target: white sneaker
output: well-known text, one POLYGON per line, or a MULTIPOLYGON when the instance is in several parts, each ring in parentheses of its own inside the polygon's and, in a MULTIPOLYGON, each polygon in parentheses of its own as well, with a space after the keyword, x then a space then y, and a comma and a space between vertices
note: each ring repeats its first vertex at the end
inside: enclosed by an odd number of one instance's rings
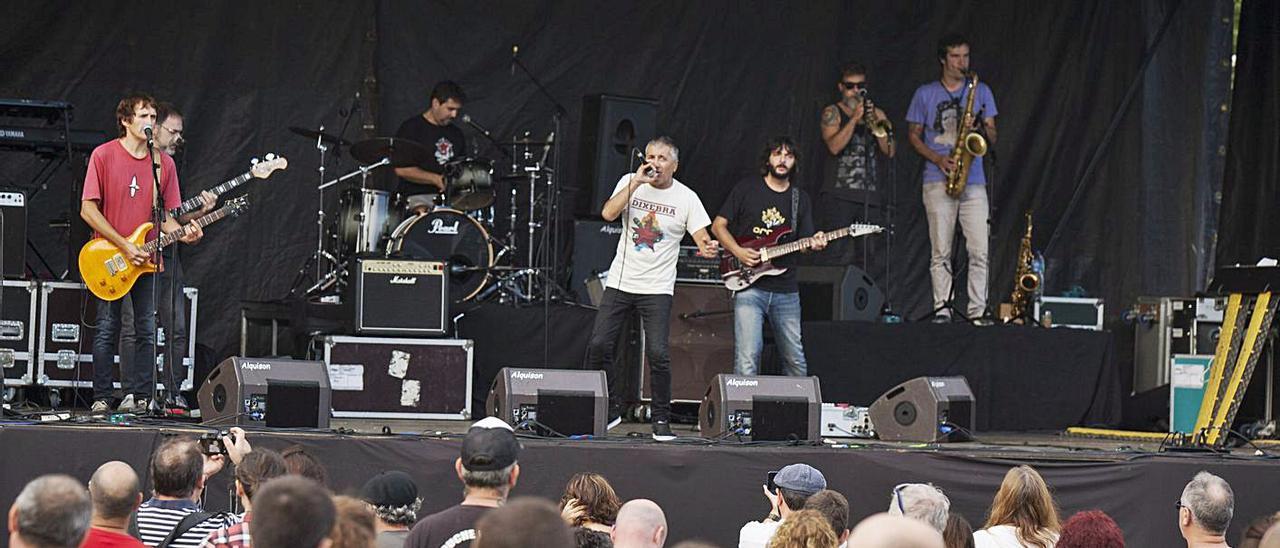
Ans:
POLYGON ((91 414, 98 415, 106 414, 110 412, 110 403, 106 400, 95 400, 90 409, 91 414))
POLYGON ((652 438, 656 441, 663 442, 672 441, 677 438, 671 430, 668 422, 664 421, 655 421, 653 424, 653 431, 652 438))
POLYGON ((123 398, 117 407, 117 411, 126 413, 135 412, 135 397, 130 393, 123 398))

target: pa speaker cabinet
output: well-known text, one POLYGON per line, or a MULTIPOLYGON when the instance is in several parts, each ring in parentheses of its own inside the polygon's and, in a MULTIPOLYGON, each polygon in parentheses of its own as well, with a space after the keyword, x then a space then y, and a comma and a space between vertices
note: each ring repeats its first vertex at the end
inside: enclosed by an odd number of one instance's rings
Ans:
POLYGON ((324 365, 317 361, 233 357, 225 360, 212 370, 198 391, 198 400, 203 424, 328 429, 330 420, 330 383, 324 365))
POLYGON ((547 433, 567 436, 580 435, 605 436, 608 408, 608 386, 605 372, 595 370, 536 369, 508 367, 502 369, 495 378, 486 401, 486 414, 495 416, 517 427, 528 427, 535 430, 546 429, 547 433))
POLYGON ((874 322, 879 320, 885 300, 884 294, 866 272, 857 266, 800 266, 796 268, 803 321, 855 321, 874 322))
MULTIPOLYGON (((672 400, 677 402, 700 403, 707 387, 717 374, 733 373, 735 350, 732 293, 721 284, 677 283, 674 290, 669 322, 669 348, 672 394, 672 400)), ((640 399, 647 402, 652 400, 647 357, 642 350, 646 342, 641 328, 640 377, 640 399)))
POLYGON ((355 270, 355 283, 350 285, 352 293, 349 300, 354 308, 353 328, 356 333, 367 334, 415 335, 443 335, 447 329, 448 306, 447 267, 445 263, 432 261, 374 259, 358 258, 355 270))
POLYGON ((934 442, 946 440, 951 432, 959 427, 972 433, 975 423, 975 404, 972 392, 964 377, 920 377, 909 380, 889 390, 870 406, 870 418, 881 440, 894 441, 934 442))
POLYGON ((611 197, 614 187, 621 176, 634 170, 632 148, 643 150, 647 143, 656 136, 658 100, 602 94, 584 95, 580 130, 579 151, 579 181, 590 190, 585 193, 590 201, 589 207, 579 207, 580 211, 598 218, 604 203, 611 197))
POLYGON ((35 372, 36 341, 38 337, 37 320, 37 281, 4 280, 0 286, 0 369, 3 373, 3 385, 8 386, 24 386, 33 384, 35 372))
POLYGON ((795 440, 816 441, 820 439, 821 417, 821 399, 819 378, 814 377, 768 376, 745 376, 722 374, 715 377, 707 389, 699 410, 699 426, 703 437, 718 438, 733 435, 749 441, 784 441, 795 440))
POLYGON ((333 391, 334 417, 435 419, 464 420, 471 418, 471 400, 474 344, 472 340, 330 336, 322 339, 324 360, 333 391))
POLYGON ((607 274, 615 255, 622 228, 620 222, 607 222, 600 220, 575 220, 574 225, 574 236, 572 260, 572 276, 571 285, 580 303, 590 302, 594 306, 598 306, 598 295, 593 295, 589 285, 591 281, 597 280, 603 283, 602 273, 607 274))

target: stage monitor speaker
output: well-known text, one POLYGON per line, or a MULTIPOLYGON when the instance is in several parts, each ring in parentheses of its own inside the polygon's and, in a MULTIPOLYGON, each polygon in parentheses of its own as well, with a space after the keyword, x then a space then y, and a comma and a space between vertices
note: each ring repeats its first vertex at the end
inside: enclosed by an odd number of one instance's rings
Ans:
POLYGON ((584 193, 590 201, 589 205, 580 204, 579 210, 584 215, 599 216, 603 204, 610 196, 620 176, 635 170, 633 147, 642 150, 648 142, 655 137, 658 101, 651 99, 600 94, 584 95, 579 144, 579 182, 590 190, 584 193))
POLYGON ((511 424, 518 429, 529 429, 541 435, 562 436, 587 435, 605 437, 608 408, 608 387, 605 372, 592 370, 536 369, 508 367, 500 370, 494 381, 486 401, 485 411, 490 416, 495 416, 511 424))
POLYGON ((708 438, 719 438, 734 435, 743 440, 756 441, 818 441, 820 437, 821 397, 818 377, 764 376, 744 376, 721 374, 715 377, 707 389, 699 410, 699 425, 702 436, 708 438))
MULTIPOLYGON (((672 401, 695 403, 701 402, 708 386, 718 374, 734 372, 734 323, 732 293, 721 284, 710 285, 706 284, 676 283, 674 290, 669 322, 669 339, 668 343, 671 375, 672 401)), ((643 328, 640 329, 641 343, 639 378, 641 400, 648 402, 652 399, 647 358, 644 354, 643 328)))
POLYGON ((24 278, 25 272, 27 218, 26 197, 22 191, 13 189, 0 189, 0 252, 0 276, 7 278, 24 278))
POLYGON ((324 364, 318 361, 233 357, 225 360, 213 369, 198 391, 198 400, 203 424, 217 426, 228 425, 329 429, 331 409, 331 393, 328 372, 324 364))
POLYGON ((884 295, 869 275, 856 265, 841 266, 801 266, 796 269, 801 301, 802 319, 806 321, 860 321, 873 322, 878 321, 885 301, 884 295))
POLYGON ((608 272, 614 257, 622 230, 620 222, 607 222, 600 220, 575 220, 574 225, 574 236, 572 260, 572 275, 571 286, 576 294, 579 303, 589 303, 595 306, 599 304, 591 296, 588 281, 599 279, 599 274, 608 272))
POLYGON ((873 403, 869 409, 870 418, 880 439, 890 441, 936 442, 970 438, 975 426, 975 411, 974 398, 966 379, 961 376, 948 377, 920 377, 909 380, 889 390, 873 403))

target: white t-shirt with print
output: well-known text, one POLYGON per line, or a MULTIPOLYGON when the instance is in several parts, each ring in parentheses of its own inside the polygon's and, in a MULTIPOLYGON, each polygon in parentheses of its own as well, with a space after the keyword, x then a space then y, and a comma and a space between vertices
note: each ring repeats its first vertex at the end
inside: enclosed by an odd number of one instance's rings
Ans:
MULTIPOLYGON (((646 183, 634 190, 622 215, 623 231, 605 286, 635 294, 673 294, 676 274, 676 265, 681 241, 686 233, 692 233, 709 226, 711 222, 702 203, 695 192, 673 178, 670 187, 661 190, 646 183)), ((628 173, 619 180, 611 197, 625 191, 634 174, 628 173)))

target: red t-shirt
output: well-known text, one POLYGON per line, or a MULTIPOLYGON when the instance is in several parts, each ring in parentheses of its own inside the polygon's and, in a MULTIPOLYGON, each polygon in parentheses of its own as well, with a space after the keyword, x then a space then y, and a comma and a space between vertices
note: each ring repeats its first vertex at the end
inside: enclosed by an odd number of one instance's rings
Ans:
POLYGON ((144 544, 134 537, 95 528, 90 528, 88 533, 79 548, 145 548, 144 544))
MULTIPOLYGON (((151 221, 154 182, 150 163, 146 158, 138 159, 129 154, 119 139, 100 145, 92 152, 84 184, 82 200, 98 200, 101 212, 114 229, 123 236, 127 237, 142 223, 151 221)), ((181 197, 175 164, 169 155, 159 151, 161 162, 161 187, 164 209, 169 210, 181 205, 181 197)), ((157 236, 153 229, 145 239, 150 240, 157 236)))

